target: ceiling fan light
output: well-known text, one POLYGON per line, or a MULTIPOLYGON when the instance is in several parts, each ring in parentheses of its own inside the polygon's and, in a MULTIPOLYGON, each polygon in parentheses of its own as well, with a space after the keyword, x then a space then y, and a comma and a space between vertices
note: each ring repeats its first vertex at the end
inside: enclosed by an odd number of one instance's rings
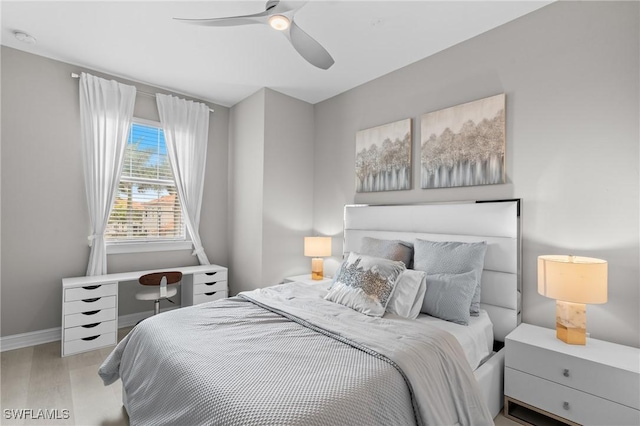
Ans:
POLYGON ((289 28, 290 22, 289 18, 285 16, 281 15, 274 15, 269 18, 269 23, 272 28, 279 31, 283 31, 289 28))

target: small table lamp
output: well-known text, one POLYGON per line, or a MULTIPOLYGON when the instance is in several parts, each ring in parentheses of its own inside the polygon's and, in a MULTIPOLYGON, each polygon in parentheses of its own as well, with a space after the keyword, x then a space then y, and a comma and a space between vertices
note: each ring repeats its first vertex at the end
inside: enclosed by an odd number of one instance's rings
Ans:
POLYGON ((556 300, 556 331, 557 338, 569 344, 586 345, 586 304, 599 304, 607 302, 607 273, 608 265, 605 260, 586 257, 558 255, 546 255, 538 257, 538 293, 556 300))
POLYGON ((331 237, 304 237, 304 256, 308 257, 312 257, 312 280, 323 280, 323 260, 321 257, 331 256, 331 237))

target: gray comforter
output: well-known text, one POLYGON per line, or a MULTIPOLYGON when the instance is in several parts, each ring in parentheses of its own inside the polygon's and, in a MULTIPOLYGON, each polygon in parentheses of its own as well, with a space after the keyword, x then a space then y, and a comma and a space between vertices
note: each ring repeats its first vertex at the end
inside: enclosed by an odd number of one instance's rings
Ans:
POLYGON ((135 327, 118 345, 101 366, 99 373, 106 385, 122 378, 131 424, 222 425, 332 425, 493 424, 461 347, 453 336, 441 330, 411 321, 395 318, 372 318, 323 299, 327 289, 321 286, 292 283, 244 293, 237 297, 172 311, 147 319, 135 327))

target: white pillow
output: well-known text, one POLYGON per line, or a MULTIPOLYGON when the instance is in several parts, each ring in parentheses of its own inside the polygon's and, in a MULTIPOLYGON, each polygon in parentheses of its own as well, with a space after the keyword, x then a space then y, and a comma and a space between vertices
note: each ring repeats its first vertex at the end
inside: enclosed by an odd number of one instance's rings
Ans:
POLYGON ((410 319, 414 319, 418 317, 423 304, 426 288, 425 271, 405 270, 399 277, 388 305, 385 311, 410 319))

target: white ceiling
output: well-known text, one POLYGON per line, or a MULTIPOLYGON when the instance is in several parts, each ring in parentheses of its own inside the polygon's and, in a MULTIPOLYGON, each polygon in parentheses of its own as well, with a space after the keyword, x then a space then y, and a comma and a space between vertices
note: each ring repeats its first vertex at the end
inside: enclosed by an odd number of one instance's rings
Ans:
POLYGON ((265 1, 125 1, 1 1, 2 26, 1 41, 3 45, 174 91, 230 107, 265 86, 313 104, 324 100, 440 51, 551 3, 543 1, 310 1, 295 14, 296 23, 325 47, 335 59, 335 65, 326 71, 314 67, 301 58, 283 35, 264 25, 218 28, 187 25, 174 21, 172 17, 209 18, 256 13, 264 10, 265 1), (12 35, 15 30, 27 32, 38 40, 35 45, 23 44, 12 35))

